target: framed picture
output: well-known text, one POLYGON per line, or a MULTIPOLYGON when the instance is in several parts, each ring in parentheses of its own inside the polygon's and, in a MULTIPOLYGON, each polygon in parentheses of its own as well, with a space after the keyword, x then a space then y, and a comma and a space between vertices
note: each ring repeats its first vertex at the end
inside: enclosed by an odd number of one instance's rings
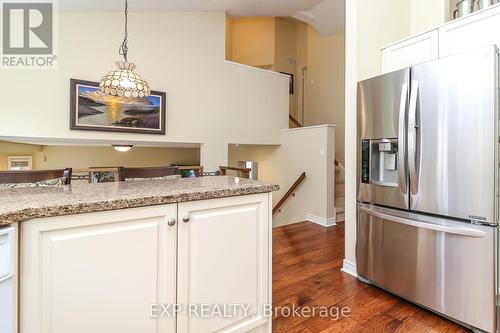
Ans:
POLYGON ((70 130, 84 130, 122 132, 137 133, 160 134, 165 134, 166 114, 166 92, 151 91, 151 96, 140 98, 132 98, 112 96, 103 93, 99 90, 97 82, 79 80, 75 79, 70 79, 70 130))
POLYGON ((279 72, 282 74, 288 75, 289 77, 289 94, 292 95, 294 94, 294 75, 289 73, 283 72, 279 72))

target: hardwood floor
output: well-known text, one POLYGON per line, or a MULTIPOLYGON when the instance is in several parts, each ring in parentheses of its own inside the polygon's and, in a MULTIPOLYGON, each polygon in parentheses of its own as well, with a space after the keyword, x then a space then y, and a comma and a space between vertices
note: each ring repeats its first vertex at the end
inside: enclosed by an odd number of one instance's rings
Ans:
POLYGON ((298 307, 327 307, 333 310, 349 307, 351 311, 350 316, 337 318, 330 316, 319 315, 313 316, 288 316, 288 312, 278 310, 273 320, 273 332, 300 333, 353 332, 466 332, 470 331, 456 324, 375 287, 363 283, 351 276, 340 271, 344 254, 344 223, 339 223, 336 227, 327 228, 308 222, 305 222, 273 229, 273 305, 275 309, 298 307))

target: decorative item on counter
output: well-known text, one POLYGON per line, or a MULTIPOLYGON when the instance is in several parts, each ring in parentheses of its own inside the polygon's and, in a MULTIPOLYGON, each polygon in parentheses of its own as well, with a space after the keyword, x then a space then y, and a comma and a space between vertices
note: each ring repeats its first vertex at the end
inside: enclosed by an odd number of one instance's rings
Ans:
POLYGON ((473 12, 485 9, 499 2, 499 0, 462 0, 456 4, 457 9, 453 13, 453 19, 461 18, 472 13, 473 12))
POLYGON ((70 128, 73 130, 91 130, 156 134, 165 134, 166 123, 166 92, 152 91, 150 96, 139 98, 131 98, 107 95, 99 90, 97 82, 79 80, 75 79, 71 79, 70 84, 70 128))
POLYGON ((453 12, 453 18, 455 19, 466 16, 474 11, 475 1, 476 0, 463 0, 456 4, 457 9, 453 12))
POLYGON ((150 95, 150 91, 149 84, 139 75, 133 72, 137 65, 128 62, 127 53, 128 55, 128 0, 125 0, 125 22, 124 39, 119 49, 119 54, 123 56, 124 61, 117 61, 116 64, 118 68, 105 75, 101 80, 99 86, 100 91, 106 94, 121 97, 131 97, 135 98, 140 97, 145 97, 150 95))
POLYGON ((477 9, 475 10, 482 10, 487 8, 495 4, 496 3, 498 3, 498 0, 476 0, 477 2, 477 9))

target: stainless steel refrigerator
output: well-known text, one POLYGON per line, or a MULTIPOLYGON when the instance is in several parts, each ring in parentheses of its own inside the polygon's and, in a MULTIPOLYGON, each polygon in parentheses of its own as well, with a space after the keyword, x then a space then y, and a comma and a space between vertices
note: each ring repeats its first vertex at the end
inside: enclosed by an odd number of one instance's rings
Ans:
POLYGON ((496 47, 492 46, 448 57, 359 82, 358 87, 358 189, 356 258, 358 276, 363 282, 371 283, 476 330, 496 332, 496 298, 498 294, 497 276, 498 210, 498 147, 498 55, 496 47))

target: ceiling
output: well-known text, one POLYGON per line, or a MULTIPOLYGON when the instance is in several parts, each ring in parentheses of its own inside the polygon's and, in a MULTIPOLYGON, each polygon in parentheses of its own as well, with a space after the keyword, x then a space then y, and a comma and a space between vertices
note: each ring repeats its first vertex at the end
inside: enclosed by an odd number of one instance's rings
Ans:
MULTIPOLYGON (((307 22, 315 27, 319 31, 324 34, 332 33, 343 29, 344 25, 344 6, 345 0, 129 0, 129 11, 227 11, 229 15, 236 16, 287 16, 294 17, 307 22)), ((124 0, 84 0, 80 1, 70 0, 58 0, 58 7, 60 11, 119 11, 123 10, 124 0)))

